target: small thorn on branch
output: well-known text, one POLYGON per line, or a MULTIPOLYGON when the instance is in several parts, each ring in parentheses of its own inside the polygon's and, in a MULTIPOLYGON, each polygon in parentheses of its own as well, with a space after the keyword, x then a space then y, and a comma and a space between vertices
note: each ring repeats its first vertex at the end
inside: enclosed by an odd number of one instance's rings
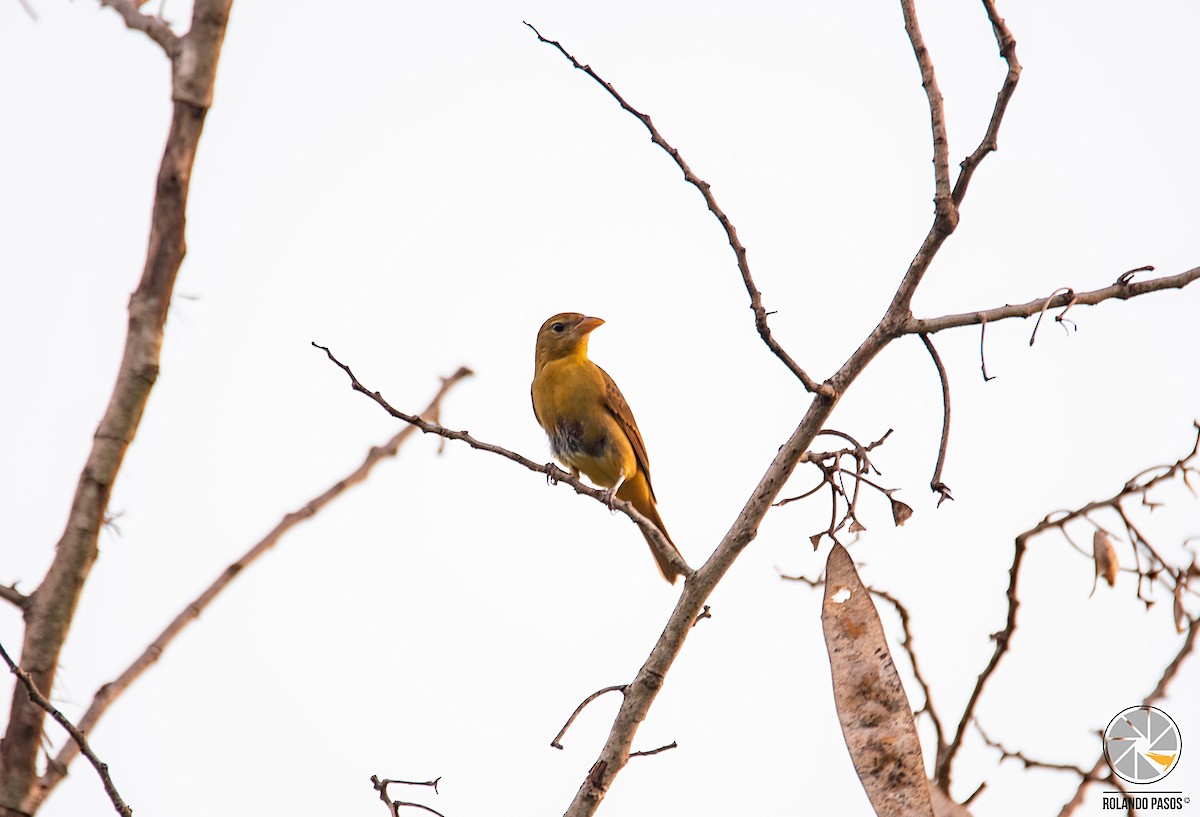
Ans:
POLYGON ((702 610, 695 618, 691 626, 694 627, 703 619, 712 618, 710 605, 704 604, 702 610))

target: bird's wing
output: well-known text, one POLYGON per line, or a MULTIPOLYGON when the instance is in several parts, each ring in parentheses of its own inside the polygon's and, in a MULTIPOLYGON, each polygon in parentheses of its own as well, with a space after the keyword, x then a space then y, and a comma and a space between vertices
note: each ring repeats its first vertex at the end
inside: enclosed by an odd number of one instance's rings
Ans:
POLYGON ((597 366, 605 382, 605 405, 618 422, 632 445, 638 465, 646 479, 652 498, 656 501, 650 477, 648 458, 644 442, 630 407, 615 382, 601 367, 597 366))

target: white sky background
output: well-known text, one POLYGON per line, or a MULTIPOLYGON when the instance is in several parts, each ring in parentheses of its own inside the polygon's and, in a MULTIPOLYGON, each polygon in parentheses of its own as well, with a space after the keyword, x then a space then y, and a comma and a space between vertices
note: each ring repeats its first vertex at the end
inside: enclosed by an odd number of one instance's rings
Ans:
MULTIPOLYGON (((442 421, 540 460, 550 456, 528 400, 535 330, 550 313, 574 309, 606 318, 590 350, 624 389, 648 444, 662 517, 692 565, 708 556, 808 403, 801 387, 758 340, 731 250, 700 197, 634 119, 520 23, 526 18, 611 82, 678 147, 736 224, 780 341, 813 376, 828 377, 877 321, 933 215, 929 114, 897 3, 690 5, 330 3, 255 1, 235 5, 191 192, 186 256, 167 328, 161 375, 112 497, 120 533, 104 532, 53 696, 74 717, 228 563, 397 428, 308 342, 324 343, 396 406, 416 411, 460 363, 478 372, 446 398, 442 421)), ((555 751, 547 744, 583 696, 633 677, 676 601, 629 521, 501 459, 423 437, 245 573, 108 714, 92 740, 138 815, 384 813, 367 777, 442 778, 441 794, 392 791, 453 816, 562 813, 596 755, 618 704, 614 695, 593 703, 555 751)), ((988 384, 980 377, 978 328, 935 336, 952 378, 954 421, 945 477, 957 500, 938 509, 927 487, 940 435, 941 397, 934 367, 915 337, 885 350, 839 406, 830 425, 867 441, 895 428, 875 461, 917 514, 895 531, 885 502, 869 495, 860 514, 870 530, 851 548, 865 579, 909 601, 922 662, 944 718, 954 722, 1002 624, 1012 537, 1054 510, 1110 495, 1140 469, 1184 455, 1200 410, 1198 288, 1073 310, 1077 333, 1047 322, 1030 350, 1031 320, 988 327, 988 384)), ((0 581, 32 589, 47 567, 124 345, 126 302, 142 271, 153 185, 169 118, 169 68, 157 46, 90 2, 35 1, 37 24, 13 0, 0 4, 0 331, 3 359, 0 581)), ((915 297, 922 317, 1025 301, 1065 286, 1091 290, 1144 263, 1171 275, 1199 264, 1200 166, 1195 3, 1045 2, 1002 2, 1025 70, 994 153, 975 176, 960 223, 915 297)), ((601 807, 605 814, 870 814, 839 734, 819 620, 820 594, 778 578, 777 569, 817 576, 829 551, 807 541, 829 518, 824 498, 775 510, 712 598, 714 618, 697 626, 635 742, 643 750, 678 740, 679 749, 629 764, 601 807)), ((1036 540, 1024 567, 1018 637, 977 712, 991 736, 1042 758, 1091 766, 1107 719, 1146 695, 1177 646, 1167 599, 1146 614, 1127 575, 1088 601, 1093 566, 1052 534, 1036 540)), ((1004 72, 981 5, 938 1, 917 7, 947 104, 953 165, 978 143, 1004 72)), ((1077 781, 1004 763, 972 737, 955 774, 959 798, 987 780, 976 814, 1057 813, 1077 781)), ((42 812, 49 817, 109 812, 94 771, 79 762, 42 812)), ((1166 551, 1200 530, 1198 504, 1179 489, 1144 529, 1166 551)), ((1164 703, 1189 743, 1200 735, 1195 658, 1164 703)), ((1200 755, 1186 753, 1170 787, 1200 795, 1200 755)), ((0 641, 19 646, 20 616, 0 606, 0 641)), ((816 473, 800 469, 784 496, 811 486, 816 473)), ((187 21, 187 3, 171 1, 167 17, 187 21)))

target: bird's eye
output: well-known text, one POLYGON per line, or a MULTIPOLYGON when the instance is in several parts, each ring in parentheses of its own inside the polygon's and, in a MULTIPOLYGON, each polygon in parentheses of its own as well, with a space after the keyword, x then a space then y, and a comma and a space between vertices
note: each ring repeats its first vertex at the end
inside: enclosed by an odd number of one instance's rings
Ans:
POLYGON ((562 333, 565 328, 564 324, 560 322, 555 322, 551 327, 552 331, 556 333, 562 333))

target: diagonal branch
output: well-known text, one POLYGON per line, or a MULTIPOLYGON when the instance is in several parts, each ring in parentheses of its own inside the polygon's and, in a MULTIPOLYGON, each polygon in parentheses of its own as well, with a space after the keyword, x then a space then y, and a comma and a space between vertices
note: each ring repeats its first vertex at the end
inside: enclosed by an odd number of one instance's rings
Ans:
POLYGON ((127 27, 144 33, 161 46, 169 58, 174 59, 179 55, 181 48, 181 38, 173 32, 167 24, 159 18, 142 13, 139 9, 140 4, 131 0, 99 0, 100 4, 111 8, 118 12, 124 20, 127 27))
MULTIPOLYGON (((1017 592, 1019 572, 1028 540, 1048 530, 1055 529, 1062 531, 1068 522, 1085 517, 1091 512, 1104 507, 1117 507, 1120 501, 1130 495, 1143 494, 1154 486, 1175 477, 1186 469, 1190 460, 1200 452, 1200 421, 1196 424, 1197 439, 1190 453, 1162 471, 1142 482, 1138 481, 1146 472, 1131 479, 1112 497, 1095 501, 1051 518, 1047 517, 1033 527, 1019 534, 1014 541, 1014 554, 1007 593, 1008 604, 1005 626, 1000 632, 994 634, 995 648, 989 662, 979 676, 957 725, 953 739, 944 751, 939 751, 934 770, 934 780, 943 791, 949 791, 953 761, 962 744, 967 727, 974 717, 975 708, 984 688, 1009 648, 1016 628, 1016 616, 1019 603, 1017 592)), ((1161 695, 1174 672, 1165 675, 1155 693, 1161 695)), ((1193 621, 1191 630, 1196 629, 1193 621)))
POLYGON ((602 502, 606 507, 624 512, 652 542, 651 546, 684 575, 689 575, 692 571, 675 548, 668 543, 655 524, 637 510, 630 502, 618 499, 611 501, 606 492, 586 485, 578 478, 560 469, 552 463, 540 464, 500 446, 478 440, 465 431, 454 431, 415 415, 406 414, 391 406, 379 392, 372 391, 362 384, 347 365, 338 360, 328 348, 312 342, 312 346, 325 352, 328 358, 344 372, 350 380, 352 389, 371 398, 392 416, 413 426, 422 432, 465 443, 475 449, 495 454, 517 463, 532 471, 545 474, 548 482, 569 484, 577 494, 589 496, 602 502))
MULTIPOLYGON (((1197 636, 1200 632, 1200 618, 1191 622, 1186 635, 1176 654, 1164 670, 1154 689, 1143 701, 1143 705, 1149 706, 1165 697, 1170 686, 1179 673, 1183 665, 1196 648, 1197 636)), ((1100 755, 1088 776, 1082 779, 1072 799, 1065 804, 1060 812, 1058 817, 1069 817, 1082 804, 1086 790, 1107 763, 1102 749, 1100 755)))
POLYGON ((1124 277, 1113 284, 1102 288, 1082 293, 1065 290, 1048 298, 1039 298, 1022 304, 1008 305, 996 308, 924 319, 911 317, 897 330, 899 334, 934 333, 948 329, 1013 318, 1027 318, 1040 313, 1045 308, 1064 307, 1072 303, 1079 305, 1095 305, 1111 299, 1124 300, 1153 292, 1171 289, 1181 289, 1200 278, 1200 266, 1172 276, 1167 276, 1139 282, 1129 280, 1124 277))
POLYGON ((935 221, 934 230, 944 230, 946 236, 955 229, 958 219, 957 202, 953 200, 949 179, 949 151, 943 98, 937 82, 933 63, 918 23, 914 0, 900 0, 906 30, 918 64, 930 111, 934 153, 935 197, 935 221))
MULTIPOLYGON (((21 662, 39 689, 52 691, 61 653, 83 587, 98 553, 98 537, 123 459, 137 431, 152 388, 158 376, 165 323, 176 279, 185 253, 185 220, 192 170, 211 99, 216 70, 232 0, 195 0, 187 46, 193 59, 172 60, 173 87, 190 90, 186 98, 175 92, 170 126, 156 184, 146 257, 140 281, 130 300, 126 342, 110 400, 99 423, 50 567, 27 607, 21 662)), ((36 796, 36 765, 45 713, 14 688, 5 735, 0 742, 0 812, 32 813, 25 800, 36 796)))
POLYGON ((679 152, 663 138, 649 117, 631 106, 613 86, 595 73, 591 67, 580 63, 557 41, 547 39, 532 25, 525 22, 541 42, 552 46, 560 52, 575 68, 584 72, 603 88, 622 108, 640 121, 650 133, 652 141, 670 156, 682 172, 686 181, 700 191, 708 208, 720 223, 735 254, 738 267, 749 296, 757 330, 766 345, 802 383, 809 392, 819 391, 823 386, 808 375, 790 356, 774 338, 767 322, 768 313, 762 303, 762 297, 751 275, 747 259, 747 251, 738 238, 736 228, 716 201, 709 184, 695 174, 679 152))
POLYGON ((997 141, 1000 125, 1020 77, 1021 67, 1016 56, 1016 41, 1005 22, 999 15, 993 0, 982 0, 1002 56, 1006 62, 1008 68, 1005 79, 998 94, 994 108, 984 136, 976 150, 960 164, 960 172, 953 189, 952 200, 956 207, 962 203, 973 175, 985 157, 997 149, 997 141))
POLYGON ((19 591, 14 584, 10 586, 0 585, 0 598, 23 610, 27 610, 30 603, 30 597, 19 591))
POLYGON ((31 701, 46 712, 67 731, 78 748, 95 768, 106 792, 116 811, 124 817, 131 817, 132 809, 124 802, 110 776, 107 764, 101 761, 91 748, 84 733, 68 719, 41 694, 31 676, 14 662, 0 643, 0 656, 24 688, 31 701))
MULTIPOLYGON (((266 535, 237 560, 229 565, 215 581, 181 611, 118 678, 100 688, 79 723, 81 731, 90 732, 113 704, 141 675, 160 659, 163 653, 188 625, 195 621, 228 586, 239 575, 279 542, 282 537, 298 524, 313 517, 327 505, 351 488, 365 481, 375 466, 385 459, 397 456, 400 447, 414 430, 414 426, 406 426, 383 445, 371 448, 363 461, 357 468, 297 510, 288 514, 266 535)), ((69 743, 64 746, 38 782, 38 802, 45 799, 66 774, 69 765, 78 754, 78 746, 69 743)), ((433 418, 437 415, 442 399, 458 382, 472 375, 471 369, 460 367, 453 375, 442 379, 442 385, 420 416, 433 418)))

